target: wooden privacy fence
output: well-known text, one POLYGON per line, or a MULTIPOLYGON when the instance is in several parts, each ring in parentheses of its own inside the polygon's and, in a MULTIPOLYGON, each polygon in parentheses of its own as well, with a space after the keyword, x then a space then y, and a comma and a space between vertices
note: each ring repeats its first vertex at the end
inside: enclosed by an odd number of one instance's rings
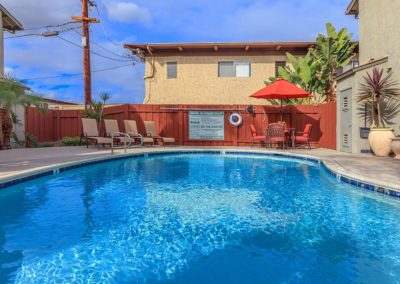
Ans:
MULTIPOLYGON (((125 131, 123 120, 137 120, 139 132, 144 133, 144 126, 143 121, 155 121, 158 129, 163 136, 175 137, 178 145, 205 146, 249 146, 251 142, 250 124, 254 124, 259 133, 265 133, 265 129, 268 124, 280 120, 280 106, 254 106, 255 115, 251 115, 246 112, 247 106, 243 105, 136 105, 129 104, 109 107, 104 110, 107 118, 112 119, 117 119, 121 131, 125 131), (189 140, 189 115, 189 111, 224 111, 225 131, 223 141, 217 141, 189 140), (235 112, 241 114, 244 122, 238 127, 231 126, 229 122, 229 115, 235 112)), ((336 103, 326 103, 318 106, 308 105, 289 105, 283 107, 283 119, 290 127, 294 127, 298 131, 302 131, 307 123, 311 123, 313 127, 311 140, 317 146, 336 150, 336 103)), ((80 136, 82 132, 81 117, 82 119, 82 110, 49 110, 45 115, 41 114, 34 108, 27 108, 25 119, 26 132, 35 135, 39 141, 57 141, 66 136, 80 136)))

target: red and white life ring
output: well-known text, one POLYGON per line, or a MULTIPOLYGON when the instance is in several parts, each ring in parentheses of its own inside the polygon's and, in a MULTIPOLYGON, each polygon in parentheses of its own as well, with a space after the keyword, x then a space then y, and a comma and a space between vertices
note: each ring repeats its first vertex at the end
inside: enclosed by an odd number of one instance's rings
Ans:
POLYGON ((241 125, 243 121, 243 119, 241 115, 237 113, 232 113, 229 118, 229 121, 231 125, 236 127, 241 125))

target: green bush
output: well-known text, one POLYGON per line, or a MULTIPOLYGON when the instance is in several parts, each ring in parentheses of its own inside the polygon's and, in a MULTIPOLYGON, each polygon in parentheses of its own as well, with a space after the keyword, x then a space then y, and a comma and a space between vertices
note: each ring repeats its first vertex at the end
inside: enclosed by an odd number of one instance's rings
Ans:
POLYGON ((87 143, 88 142, 84 139, 82 139, 82 142, 80 137, 64 137, 62 140, 62 144, 65 146, 77 146, 86 145, 87 143))
POLYGON ((34 135, 27 132, 25 134, 25 144, 27 148, 36 147, 38 146, 38 138, 34 135))
POLYGON ((53 147, 55 146, 55 142, 49 141, 44 141, 46 142, 40 142, 36 144, 38 145, 34 146, 40 148, 45 147, 53 147))

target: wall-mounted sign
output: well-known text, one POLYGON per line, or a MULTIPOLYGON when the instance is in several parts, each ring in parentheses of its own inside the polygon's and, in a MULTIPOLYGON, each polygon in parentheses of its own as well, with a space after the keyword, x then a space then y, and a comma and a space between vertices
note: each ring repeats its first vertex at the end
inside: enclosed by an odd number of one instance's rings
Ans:
POLYGON ((205 112, 191 111, 189 113, 189 140, 224 140, 224 112, 213 112, 209 111, 205 112))

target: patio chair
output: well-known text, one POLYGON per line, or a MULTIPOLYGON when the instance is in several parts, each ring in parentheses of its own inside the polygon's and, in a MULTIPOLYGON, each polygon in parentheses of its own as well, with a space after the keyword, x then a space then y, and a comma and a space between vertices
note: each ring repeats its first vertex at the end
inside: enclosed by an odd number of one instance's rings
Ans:
POLYGON ((175 143, 175 139, 171 137, 163 137, 159 135, 156 129, 156 126, 154 121, 144 121, 145 130, 146 134, 146 137, 150 137, 154 139, 154 141, 161 141, 163 145, 168 143, 173 144, 175 143))
POLYGON ((305 128, 303 132, 296 132, 295 138, 295 142, 297 146, 297 143, 304 143, 309 148, 307 149, 311 149, 310 143, 310 139, 312 127, 312 124, 306 124, 305 128))
POLYGON ((105 119, 104 118, 104 123, 106 132, 106 136, 111 138, 114 133, 114 141, 116 141, 120 144, 124 143, 126 147, 126 143, 128 143, 132 142, 133 139, 132 138, 128 138, 125 133, 122 133, 119 129, 118 122, 117 120, 105 119))
POLYGON ((267 147, 272 147, 275 143, 275 145, 282 144, 282 148, 286 150, 287 137, 285 133, 285 127, 283 124, 279 123, 273 123, 268 125, 267 130, 266 138, 267 142, 267 147))
POLYGON ((125 131, 133 138, 136 140, 140 140, 140 141, 142 145, 147 144, 151 144, 152 147, 154 144, 154 139, 151 137, 143 137, 138 131, 137 124, 135 120, 124 120, 125 131))
POLYGON ((260 141, 261 147, 263 143, 266 139, 266 137, 262 135, 257 135, 257 132, 255 127, 252 123, 250 126, 250 127, 252 138, 252 143, 251 147, 253 147, 258 140, 259 143, 260 141))
POLYGON ((97 127, 97 123, 95 119, 83 118, 82 119, 82 125, 83 133, 81 134, 81 140, 83 139, 82 138, 86 138, 88 142, 87 146, 88 148, 89 141, 94 141, 98 148, 101 143, 103 145, 108 144, 111 146, 112 142, 112 139, 107 137, 101 137, 99 134, 98 128, 97 127))

